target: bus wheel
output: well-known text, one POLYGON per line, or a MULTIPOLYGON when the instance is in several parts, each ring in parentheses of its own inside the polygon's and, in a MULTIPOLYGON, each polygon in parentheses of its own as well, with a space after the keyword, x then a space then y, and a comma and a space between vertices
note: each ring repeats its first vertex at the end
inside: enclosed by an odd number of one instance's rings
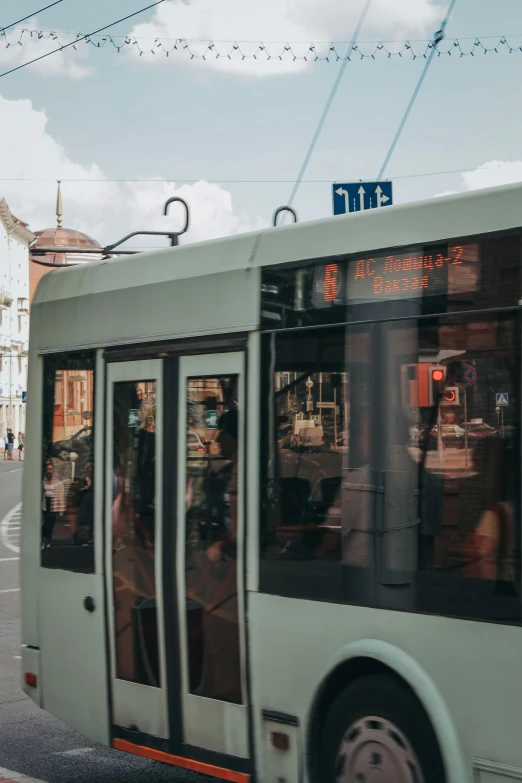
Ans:
POLYGON ((320 752, 320 780, 325 783, 353 783, 382 780, 388 783, 442 783, 446 780, 443 763, 435 736, 425 712, 413 694, 407 689, 386 676, 372 675, 356 680, 344 690, 328 711, 323 727, 320 752))

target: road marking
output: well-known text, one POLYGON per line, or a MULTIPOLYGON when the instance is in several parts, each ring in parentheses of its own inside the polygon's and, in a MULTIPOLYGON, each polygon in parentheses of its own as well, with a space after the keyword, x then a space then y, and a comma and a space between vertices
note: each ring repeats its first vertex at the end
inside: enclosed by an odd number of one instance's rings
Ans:
POLYGON ((19 527, 18 523, 20 519, 21 513, 22 503, 18 503, 13 509, 12 508, 0 522, 0 542, 8 549, 18 554, 20 553, 19 538, 19 527))
POLYGON ((84 747, 82 748, 78 748, 66 751, 59 752, 55 752, 51 755, 75 756, 78 756, 94 752, 94 748, 88 747, 84 747))
POLYGON ((15 659, 21 660, 22 658, 22 656, 18 655, 13 656, 14 660, 15 659))
POLYGON ((20 592, 20 588, 11 588, 9 589, 2 589, 0 590, 0 594, 16 592, 20 592))
POLYGON ((24 775, 20 773, 0 767, 0 781, 4 781, 4 783, 45 783, 44 781, 28 776, 24 775))
POLYGON ((9 562, 18 561, 21 559, 18 557, 13 557, 9 558, 0 558, 0 563, 3 562, 9 562))
POLYGON ((0 475, 2 475, 14 472, 19 472, 23 471, 23 468, 19 468, 21 469, 15 469, 2 472, 0 470, 0 475))

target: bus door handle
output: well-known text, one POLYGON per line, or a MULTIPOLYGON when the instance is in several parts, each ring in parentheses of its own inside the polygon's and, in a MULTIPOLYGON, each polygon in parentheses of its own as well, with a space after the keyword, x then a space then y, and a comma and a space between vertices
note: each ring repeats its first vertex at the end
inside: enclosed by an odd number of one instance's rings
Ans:
POLYGON ((85 609, 89 612, 93 613, 96 607, 96 606, 94 598, 91 596, 86 596, 83 603, 85 609))

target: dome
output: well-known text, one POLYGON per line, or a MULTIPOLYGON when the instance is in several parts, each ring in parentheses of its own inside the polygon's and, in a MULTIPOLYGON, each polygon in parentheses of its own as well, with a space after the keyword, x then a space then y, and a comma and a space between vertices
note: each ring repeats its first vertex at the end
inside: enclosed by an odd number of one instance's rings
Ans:
POLYGON ((103 257, 103 248, 98 242, 80 231, 61 227, 63 211, 61 189, 61 184, 58 180, 57 200, 56 209, 57 223, 56 227, 33 232, 35 238, 29 246, 29 258, 32 263, 29 264, 29 289, 30 301, 32 302, 39 282, 43 276, 49 272, 51 266, 83 264, 99 260, 103 257))
POLYGON ((39 250, 34 255, 41 259, 43 255, 42 251, 47 251, 44 257, 47 262, 58 264, 75 263, 83 263, 100 259, 102 255, 102 247, 96 240, 81 232, 60 226, 33 232, 37 239, 31 244, 30 251, 39 250))
POLYGON ((101 245, 95 240, 83 233, 72 229, 62 228, 62 220, 63 210, 61 188, 61 181, 58 180, 56 211, 57 223, 56 227, 33 232, 37 239, 30 246, 31 260, 45 259, 44 264, 54 264, 58 265, 84 263, 101 259, 103 254, 101 245))
POLYGON ((72 251, 79 248, 84 249, 88 249, 92 248, 94 252, 101 250, 101 245, 95 240, 83 233, 75 230, 61 227, 57 227, 33 232, 37 238, 36 242, 31 247, 51 246, 70 249, 72 251))

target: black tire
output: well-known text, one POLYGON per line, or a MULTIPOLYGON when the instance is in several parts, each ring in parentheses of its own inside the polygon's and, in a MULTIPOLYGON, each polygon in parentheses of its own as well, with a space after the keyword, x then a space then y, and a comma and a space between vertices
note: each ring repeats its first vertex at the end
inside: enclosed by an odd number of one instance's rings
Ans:
MULTIPOLYGON (((356 680, 343 691, 328 711, 321 733, 318 780, 322 783, 337 783, 342 780, 340 765, 345 769, 350 758, 340 755, 341 744, 349 728, 353 726, 364 718, 382 718, 386 724, 375 721, 368 723, 369 728, 381 731, 384 741, 389 742, 391 752, 383 745, 384 753, 380 755, 378 745, 372 745, 378 752, 371 754, 376 765, 390 763, 388 753, 395 754, 402 761, 408 754, 404 748, 403 738, 417 763, 411 771, 399 775, 400 780, 390 776, 382 776, 389 783, 416 783, 421 780, 425 783, 445 783, 446 779, 443 762, 435 735, 426 714, 413 693, 389 677, 382 675, 371 675, 356 680), (398 732, 390 731, 390 724, 394 724, 398 732)), ((358 772, 366 770, 364 758, 365 749, 371 746, 369 740, 357 747, 357 738, 345 745, 349 752, 353 748, 352 762, 359 758, 358 772)), ((367 778, 354 776, 353 783, 367 778)), ((352 783, 351 778, 345 777, 346 783, 352 783)))

